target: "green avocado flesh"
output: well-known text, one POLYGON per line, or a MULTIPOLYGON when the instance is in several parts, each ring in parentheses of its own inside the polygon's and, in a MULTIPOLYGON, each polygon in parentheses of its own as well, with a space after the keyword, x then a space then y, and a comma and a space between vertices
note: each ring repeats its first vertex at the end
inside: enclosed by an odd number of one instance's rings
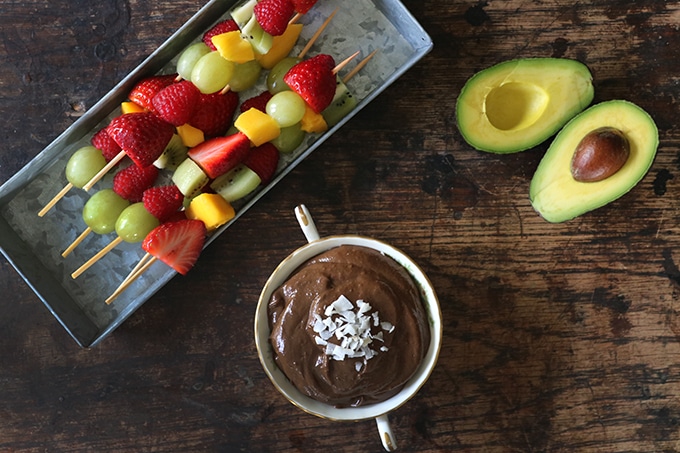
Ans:
POLYGON ((466 142, 478 150, 497 153, 510 153, 522 151, 538 145, 553 135, 568 121, 591 103, 594 96, 591 73, 585 65, 575 60, 555 58, 527 58, 507 61, 480 71, 468 80, 460 92, 456 105, 456 119, 458 128, 466 142))
POLYGON ((555 223, 566 221, 598 208, 620 197, 629 191, 642 179, 649 169, 655 157, 659 141, 657 128, 652 118, 641 108, 627 101, 615 100, 601 103, 591 107, 572 119, 557 135, 541 161, 532 179, 530 187, 530 199, 533 207, 545 220, 555 223), (621 131, 628 140, 630 147, 630 153, 624 165, 617 172, 603 180, 595 182, 579 182, 574 179, 571 172, 571 161, 575 151, 580 142, 588 133, 602 127, 612 127, 621 131))

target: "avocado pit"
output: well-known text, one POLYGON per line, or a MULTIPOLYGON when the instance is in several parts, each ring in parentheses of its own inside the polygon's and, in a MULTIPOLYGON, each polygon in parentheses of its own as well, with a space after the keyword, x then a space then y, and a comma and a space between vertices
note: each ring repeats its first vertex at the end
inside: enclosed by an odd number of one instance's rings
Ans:
POLYGON ((630 144, 624 133, 619 129, 611 127, 600 127, 586 134, 576 147, 571 162, 571 172, 574 179, 580 182, 597 182, 608 178, 620 170, 626 162, 630 154, 630 144))

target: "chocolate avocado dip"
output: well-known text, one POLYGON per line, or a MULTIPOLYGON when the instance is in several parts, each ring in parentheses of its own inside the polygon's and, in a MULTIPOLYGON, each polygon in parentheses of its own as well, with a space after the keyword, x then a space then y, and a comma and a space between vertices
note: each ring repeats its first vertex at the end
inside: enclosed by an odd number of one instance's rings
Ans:
POLYGON ((277 365, 298 390, 316 400, 339 407, 357 406, 380 402, 398 393, 418 368, 429 346, 430 334, 425 311, 417 288, 408 272, 394 260, 375 250, 366 247, 343 245, 320 254, 300 266, 286 282, 274 292, 269 302, 268 311, 271 334, 270 339, 277 365))

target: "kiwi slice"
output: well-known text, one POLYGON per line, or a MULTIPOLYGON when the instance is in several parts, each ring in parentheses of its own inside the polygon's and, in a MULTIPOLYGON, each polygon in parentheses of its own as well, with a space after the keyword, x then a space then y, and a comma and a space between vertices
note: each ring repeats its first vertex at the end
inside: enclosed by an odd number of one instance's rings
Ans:
POLYGON ((155 166, 160 169, 165 169, 171 171, 175 171, 182 162, 187 158, 188 148, 183 143, 182 139, 178 134, 174 134, 170 141, 163 152, 153 164, 155 166))
POLYGON ((243 164, 239 164, 233 169, 215 179, 210 185, 211 188, 229 202, 235 201, 244 197, 252 192, 260 185, 261 181, 260 177, 252 170, 243 164))
POLYGON ((338 79, 336 89, 335 95, 332 102, 327 108, 323 110, 322 114, 329 128, 337 124, 350 112, 356 107, 357 101, 344 83, 338 79))
POLYGON ((209 178, 197 164, 192 159, 187 158, 177 167, 172 176, 172 180, 186 198, 192 198, 198 194, 209 181, 209 178))
POLYGON ((256 18, 257 17, 253 14, 249 21, 241 29, 243 38, 249 41, 255 51, 260 54, 266 54, 271 48, 273 44, 273 37, 262 29, 256 18))

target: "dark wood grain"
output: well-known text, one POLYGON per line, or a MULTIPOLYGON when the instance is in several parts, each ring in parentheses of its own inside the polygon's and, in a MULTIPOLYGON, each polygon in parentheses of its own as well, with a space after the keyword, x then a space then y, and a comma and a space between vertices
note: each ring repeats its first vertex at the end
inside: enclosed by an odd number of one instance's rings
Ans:
MULTIPOLYGON (((252 317, 261 287, 278 262, 304 241, 291 212, 301 201, 309 206, 322 233, 359 233, 385 240, 409 253, 430 276, 440 297, 444 319, 444 341, 438 366, 419 394, 391 416, 402 451, 520 452, 671 452, 680 450, 680 286, 679 161, 678 98, 680 1, 523 2, 515 0, 478 2, 433 0, 405 2, 435 41, 435 49, 305 161, 205 251, 195 269, 186 277, 174 279, 100 345, 81 351, 4 259, 0 266, 0 451, 188 451, 251 452, 382 451, 373 423, 334 423, 301 413, 276 392, 259 365, 252 333, 252 317), (454 105, 463 82, 477 71, 505 59, 537 56, 573 57, 589 65, 595 77, 596 101, 627 98, 649 111, 659 126, 661 144, 651 171, 630 193, 605 207, 562 225, 547 224, 533 211, 528 199, 529 181, 548 143, 519 154, 500 156, 474 151, 464 143, 455 125, 454 105)), ((0 25, 0 116, 3 120, 0 183, 9 179, 203 5, 199 1, 32 1, 3 3, 0 25)))

